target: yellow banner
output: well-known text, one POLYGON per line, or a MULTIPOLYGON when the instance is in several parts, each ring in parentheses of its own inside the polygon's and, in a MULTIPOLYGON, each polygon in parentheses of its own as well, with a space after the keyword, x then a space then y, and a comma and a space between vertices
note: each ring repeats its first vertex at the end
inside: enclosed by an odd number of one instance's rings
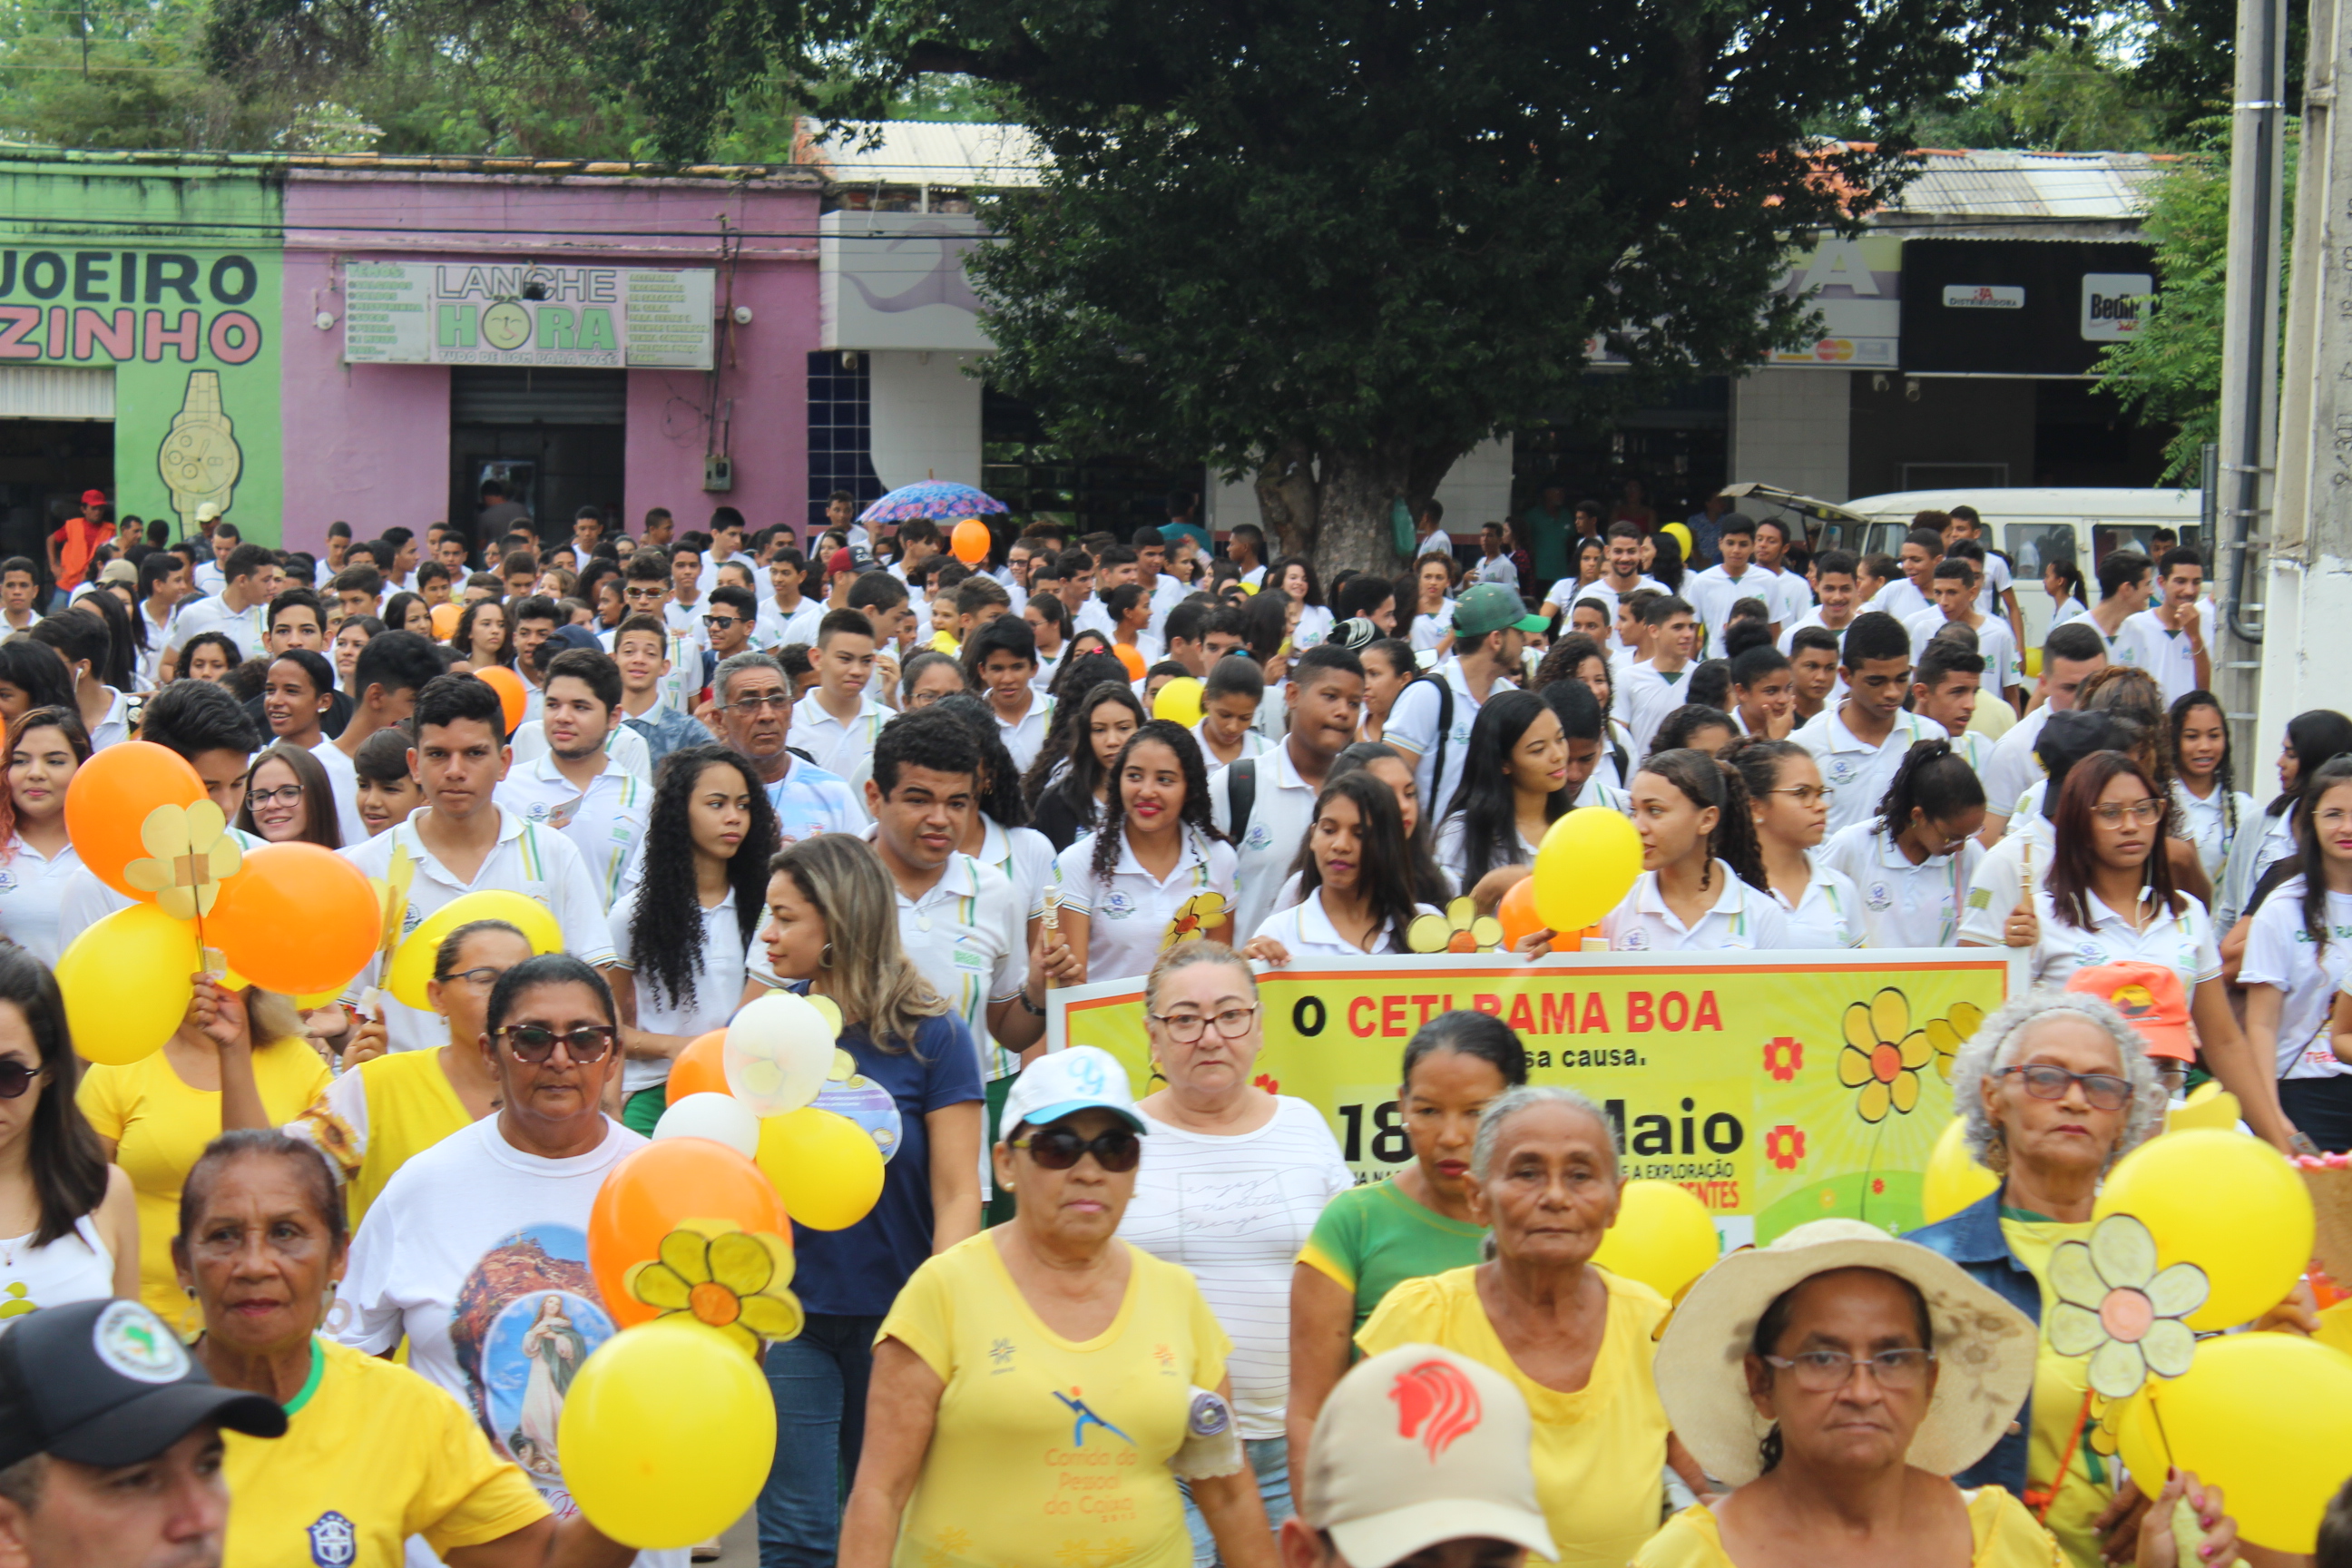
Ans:
MULTIPOLYGON (((1307 1100, 1323 1112, 1359 1180, 1381 1179, 1412 1158, 1397 1100, 1402 1048, 1424 1022, 1454 1007, 1489 1011, 1513 1026, 1529 1052, 1532 1082, 1570 1085, 1601 1103, 1619 1131, 1627 1177, 1675 1181, 1702 1198, 1730 1245, 1767 1242, 1796 1225, 1832 1215, 1863 1218, 1899 1233, 1918 1226, 1921 1173, 1953 1105, 1948 1077, 1954 1050, 2016 984, 2007 953, 1994 949, 1882 952, 1561 954, 1534 965, 1499 955, 1326 961, 1260 973, 1265 1046, 1256 1068, 1261 1087, 1307 1100)), ((1049 1005, 1051 1043, 1098 1045, 1125 1062, 1139 1097, 1152 1079, 1138 980, 1054 991, 1049 1005)))

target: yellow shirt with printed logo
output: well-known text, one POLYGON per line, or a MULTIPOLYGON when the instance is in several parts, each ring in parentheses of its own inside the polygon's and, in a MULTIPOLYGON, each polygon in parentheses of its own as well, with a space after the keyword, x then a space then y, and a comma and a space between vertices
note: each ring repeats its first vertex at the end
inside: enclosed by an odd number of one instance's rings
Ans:
POLYGON ((1189 1568, 1192 1548, 1169 1460, 1184 1440, 1192 1387, 1215 1388, 1232 1348, 1189 1272, 1122 1242, 1131 1267, 1126 1292, 1110 1327, 1086 1342, 1068 1341, 1047 1328, 1021 1295, 987 1230, 924 1262, 899 1294, 877 1339, 898 1339, 944 1381, 934 1431, 898 1540, 896 1568, 961 1568, 1018 1563, 1080 1563, 1088 1568, 1189 1568))
POLYGON ((546 1516, 550 1509, 520 1468, 498 1457, 474 1417, 449 1394, 413 1372, 323 1339, 314 1339, 312 1376, 287 1408, 289 1430, 276 1440, 226 1433, 225 1474, 232 1500, 224 1561, 242 1568, 310 1568, 325 1562, 358 1568, 400 1568, 408 1535, 420 1534, 437 1554, 500 1539, 546 1516))

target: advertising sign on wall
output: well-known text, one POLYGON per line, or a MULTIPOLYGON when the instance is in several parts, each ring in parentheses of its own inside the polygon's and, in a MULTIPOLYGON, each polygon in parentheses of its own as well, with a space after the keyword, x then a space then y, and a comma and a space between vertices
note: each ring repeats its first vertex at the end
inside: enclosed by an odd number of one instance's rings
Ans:
POLYGON ((712 363, 714 271, 708 269, 417 262, 354 261, 344 266, 344 359, 350 363, 426 363, 595 368, 709 368, 712 363))
POLYGON ((1910 374, 2017 376, 2080 376, 2094 374, 2106 345, 2132 337, 2147 316, 2153 291, 2149 247, 2137 243, 2075 240, 1986 240, 1912 238, 1902 251, 1901 368, 1910 374))

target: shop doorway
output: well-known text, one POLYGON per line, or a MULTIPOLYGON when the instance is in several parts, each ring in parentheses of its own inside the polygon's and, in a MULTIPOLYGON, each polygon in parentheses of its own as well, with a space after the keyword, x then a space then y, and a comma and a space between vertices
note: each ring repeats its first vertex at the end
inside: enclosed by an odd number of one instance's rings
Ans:
POLYGON ((114 477, 113 377, 110 370, 51 366, 0 367, 0 559, 20 556, 32 560, 47 588, 45 541, 67 518, 79 510, 80 495, 90 489, 117 494, 114 477))
POLYGON ((452 370, 450 519, 477 528, 482 483, 494 478, 506 485, 510 499, 528 510, 542 546, 571 538, 572 517, 582 506, 598 506, 610 520, 619 518, 625 490, 626 372, 460 366, 452 370))

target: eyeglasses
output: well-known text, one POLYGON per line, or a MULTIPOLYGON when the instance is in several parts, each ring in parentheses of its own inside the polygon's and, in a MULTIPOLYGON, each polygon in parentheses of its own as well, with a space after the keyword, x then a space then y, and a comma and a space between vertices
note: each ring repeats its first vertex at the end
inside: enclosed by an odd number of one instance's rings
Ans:
POLYGON ((2101 1110, 2120 1110, 2129 1100, 2133 1089, 2128 1079, 2104 1073, 2077 1073, 2047 1063, 2004 1067, 1997 1071, 1995 1077, 2019 1076, 2030 1095, 2051 1102, 2064 1099, 2069 1084, 2080 1084, 2091 1107, 2101 1110))
POLYGON ((657 586, 641 585, 629 587, 624 590, 624 597, 629 600, 650 602, 662 599, 669 590, 657 586))
POLYGON ((724 630, 740 623, 740 617, 730 616, 706 616, 702 619, 702 624, 708 628, 715 630, 724 630))
POLYGON ((558 1041, 564 1045, 572 1061, 580 1064, 599 1061, 614 1045, 617 1030, 610 1026, 582 1026, 563 1033, 541 1025, 520 1025, 503 1028, 497 1032, 506 1038, 516 1060, 535 1064, 548 1061, 558 1041))
POLYGON ((488 989, 505 973, 504 969, 489 966, 480 966, 467 971, 458 972, 436 977, 445 984, 454 981, 461 981, 478 989, 488 989))
POLYGON ((781 712, 789 710, 793 705, 793 700, 789 692, 776 692, 742 697, 725 706, 728 710, 755 713, 766 711, 781 712))
POLYGON ((2134 803, 2104 803, 2094 807, 2094 814, 2102 824, 2111 826, 2120 824, 2127 816, 2135 826, 2150 826, 2160 820, 2167 811, 2166 803, 2154 797, 2134 803))
POLYGON ((1034 1132, 1028 1138, 1013 1142, 1012 1147, 1026 1151, 1042 1169, 1059 1171, 1074 1168, 1083 1156, 1091 1153, 1102 1170, 1112 1174, 1134 1171, 1139 1161, 1141 1145, 1139 1135, 1130 1128, 1118 1126, 1087 1141, 1067 1128, 1056 1126, 1034 1132))
POLYGON ((281 802, 289 805, 299 805, 305 788, 298 783, 271 789, 252 789, 247 791, 247 799, 252 805, 266 808, 281 802))
POLYGON ((1245 1006, 1222 1010, 1213 1016, 1193 1013, 1149 1016, 1162 1026, 1171 1039, 1178 1043, 1193 1043, 1202 1037, 1204 1030, 1213 1025, 1217 1034, 1227 1039, 1240 1038, 1246 1033, 1259 1010, 1259 1005, 1254 1004, 1245 1006))
POLYGON ((1777 788, 1764 792, 1769 795, 1787 794, 1792 795, 1800 805, 1808 806, 1817 803, 1825 804, 1832 800, 1836 793, 1833 787, 1801 785, 1783 788, 1777 788))
POLYGON ((32 1068, 18 1058, 0 1058, 0 1099, 14 1100, 24 1095, 35 1080, 47 1073, 47 1067, 32 1068))
POLYGON ((1867 1365, 1881 1388, 1894 1393, 1918 1389, 1936 1356, 1931 1349, 1906 1348, 1859 1357, 1839 1351, 1823 1350, 1805 1351, 1791 1358, 1767 1355, 1761 1359, 1780 1370, 1791 1372, 1798 1388, 1810 1393, 1831 1393, 1844 1387, 1859 1365, 1867 1365))

